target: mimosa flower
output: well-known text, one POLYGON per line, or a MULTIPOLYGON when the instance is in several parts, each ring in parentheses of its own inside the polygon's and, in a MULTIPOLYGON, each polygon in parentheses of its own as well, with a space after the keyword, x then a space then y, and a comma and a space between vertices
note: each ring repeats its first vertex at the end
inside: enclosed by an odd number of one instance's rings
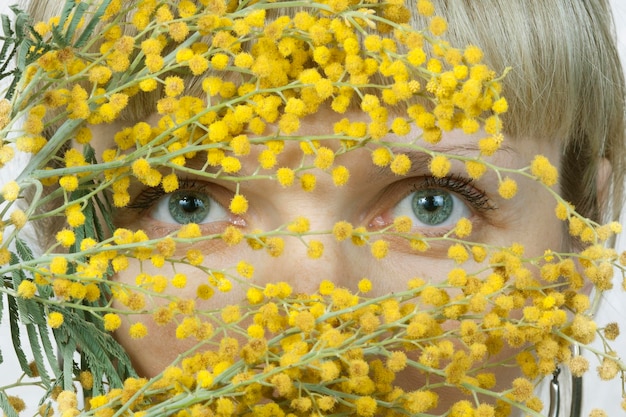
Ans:
MULTIPOLYGON (((472 19, 472 26, 463 24, 464 2, 441 9, 432 0, 375 2, 336 0, 300 3, 130 0, 55 3, 44 8, 33 0, 34 22, 19 13, 16 24, 4 19, 6 54, 17 48, 16 80, 0 103, 0 167, 12 160, 17 149, 32 157, 2 188, 3 216, 0 226, 0 254, 11 323, 25 322, 28 338, 16 337, 35 356, 31 365, 19 363, 63 415, 161 415, 163 411, 194 416, 338 414, 367 417, 390 414, 493 417, 521 411, 536 415, 546 408, 533 388, 559 368, 579 377, 592 368, 606 381, 626 373, 626 366, 610 347, 620 339, 617 323, 597 324, 588 312, 624 272, 626 257, 605 245, 622 229, 617 222, 598 223, 606 207, 581 191, 603 186, 593 171, 604 157, 614 165, 607 184, 619 196, 622 150, 621 124, 624 88, 602 28, 605 13, 580 16, 570 43, 551 40, 546 24, 534 50, 520 44, 526 33, 472 19), (543 71, 507 75, 510 56, 545 57, 543 71), (571 346, 587 344, 600 340, 592 355, 572 355, 571 346), (569 86, 553 76, 552 61, 559 71, 573 71, 569 86), (72 383, 81 383, 87 405, 81 411, 72 383), (416 372, 423 376, 419 388, 406 385, 406 375, 416 372), (577 61, 607 63, 595 75, 577 61), (579 39, 580 33, 607 48, 591 48, 579 39), (505 35, 510 53, 497 53, 505 35), (59 350, 51 349, 45 323, 59 350), (562 49, 576 44, 576 55, 562 49)), ((475 2, 471 14, 493 22, 490 10, 475 2)), ((532 4, 513 7, 543 22, 532 4)), ((549 16, 565 12, 545 3, 549 16)), ((9 405, 19 412, 20 402, 8 396, 9 405)))

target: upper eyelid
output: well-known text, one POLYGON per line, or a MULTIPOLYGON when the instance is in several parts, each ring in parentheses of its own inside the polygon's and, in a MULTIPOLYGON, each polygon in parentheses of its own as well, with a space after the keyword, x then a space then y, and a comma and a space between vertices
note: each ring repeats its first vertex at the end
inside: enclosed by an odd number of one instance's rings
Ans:
POLYGON ((460 196, 477 210, 482 211, 494 210, 498 208, 490 198, 487 193, 474 185, 473 179, 463 177, 459 175, 449 175, 441 178, 430 176, 421 177, 421 184, 414 183, 412 191, 416 191, 420 189, 430 189, 435 188, 444 189, 460 196))
MULTIPOLYGON (((431 189, 435 188, 449 191, 458 195, 473 208, 481 212, 490 210, 494 210, 498 208, 486 192, 481 189, 476 187, 473 180, 462 176, 453 174, 442 178, 438 178, 431 176, 423 176, 416 178, 403 180, 402 182, 411 181, 412 185, 410 191, 405 193, 404 197, 413 192, 423 189, 431 189)), ((224 208, 228 207, 219 201, 225 200, 216 196, 220 194, 216 187, 222 188, 217 184, 193 178, 181 178, 179 181, 179 188, 175 191, 190 191, 206 193, 211 199, 224 208)), ((161 186, 144 188, 126 207, 128 208, 142 211, 146 211, 150 209, 164 196, 173 193, 166 193, 161 186)))
POLYGON ((218 185, 209 183, 205 181, 201 181, 196 179, 183 178, 179 180, 179 187, 174 191, 169 193, 165 192, 161 186, 152 187, 148 187, 142 190, 126 207, 130 209, 137 209, 143 211, 148 210, 163 197, 179 191, 185 191, 185 190, 205 193, 218 204, 222 205, 211 189, 213 185, 218 187, 218 185))
POLYGON ((148 209, 156 202, 166 194, 164 190, 160 187, 149 187, 140 191, 138 195, 128 204, 127 203, 126 208, 130 209, 134 209, 144 211, 148 209))

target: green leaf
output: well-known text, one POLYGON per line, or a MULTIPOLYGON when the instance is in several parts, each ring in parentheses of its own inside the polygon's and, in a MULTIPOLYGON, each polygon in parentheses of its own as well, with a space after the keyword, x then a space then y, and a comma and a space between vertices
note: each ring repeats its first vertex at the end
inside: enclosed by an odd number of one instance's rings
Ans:
POLYGON ((12 77, 12 80, 7 90, 5 97, 7 100, 11 100, 12 97, 17 86, 18 81, 19 77, 17 75, 12 77))
POLYGON ((0 51, 0 62, 4 61, 0 70, 0 74, 1 72, 3 74, 6 69, 11 61, 11 59, 15 52, 15 48, 13 45, 14 44, 13 40, 5 40, 0 51), (13 50, 9 55, 8 50, 13 46, 13 50))
POLYGON ((61 48, 68 47, 70 38, 63 32, 67 21, 73 10, 76 5, 75 0, 66 0, 65 4, 61 12, 58 24, 51 28, 52 36, 55 43, 61 48))
POLYGON ((18 41, 22 40, 27 32, 27 25, 29 22, 29 17, 25 12, 20 12, 16 14, 15 23, 15 34, 18 41))
POLYGON ((88 5, 86 2, 81 2, 75 9, 73 14, 70 23, 67 28, 66 33, 66 39, 68 44, 73 37, 77 27, 79 25, 82 18, 84 14, 87 9, 88 5))
POLYGON ((17 4, 12 4, 14 5, 10 5, 9 8, 15 14, 23 13, 23 12, 17 4))
POLYGON ((28 39, 24 39, 19 45, 17 49, 17 56, 16 67, 20 72, 24 71, 29 62, 28 61, 30 50, 33 45, 32 41, 28 39))
POLYGON ((83 47, 85 43, 89 40, 95 28, 100 22, 100 20, 111 0, 104 0, 89 22, 85 27, 82 33, 74 44, 74 47, 79 48, 83 47))
MULTIPOLYGON (((10 323, 13 346, 22 370, 28 375, 32 375, 22 344, 21 337, 22 325, 26 328, 30 349, 33 355, 33 358, 40 372, 42 380, 46 385, 50 385, 50 379, 46 371, 46 366, 41 344, 39 340, 40 336, 40 330, 46 326, 45 312, 43 306, 34 301, 21 298, 8 297, 9 305, 10 323)), ((17 288, 22 281, 26 279, 24 272, 20 269, 16 269, 12 274, 12 282, 13 288, 17 288)), ((18 256, 12 253, 10 262, 13 266, 19 263, 18 256)), ((29 249, 26 247, 21 249, 25 254, 24 256, 33 256, 29 249)), ((16 247, 21 246, 18 244, 16 240, 16 247)), ((25 245, 22 241, 20 245, 25 245)), ((51 361, 54 363, 55 359, 51 361)))
POLYGON ((61 28, 65 27, 66 22, 70 15, 76 4, 75 0, 66 0, 65 4, 61 12, 59 20, 57 27, 61 28))
POLYGON ((61 29, 59 29, 59 26, 52 26, 51 30, 52 36, 52 38, 54 42, 59 48, 63 48, 67 46, 66 40, 63 33, 61 29))
MULTIPOLYGON (((66 340, 60 346, 63 356, 71 357, 67 351, 69 349, 80 347, 80 352, 86 363, 88 369, 92 372, 95 385, 93 389, 94 395, 98 395, 103 390, 100 382, 104 378, 114 387, 120 387, 126 377, 136 375, 126 352, 113 337, 99 326, 74 311, 63 310, 65 320, 64 325, 53 331, 57 340, 66 340)), ((67 364, 64 364, 63 373, 66 379, 67 364)))
MULTIPOLYGON (((37 304, 34 301, 25 299, 17 296, 16 300, 20 315, 20 319, 23 324, 29 324, 34 322, 45 321, 42 314, 38 314, 37 304)), ((13 281, 13 288, 17 289, 22 281, 26 279, 25 275, 22 269, 18 268, 13 270, 11 274, 13 281)), ((10 265, 17 265, 20 263, 18 256, 11 252, 10 265)))
MULTIPOLYGON (((3 301, 4 295, 4 293, 0 293, 0 324, 2 323, 4 307, 3 301)), ((3 355, 2 357, 2 352, 0 349, 0 364, 4 362, 3 355)))
POLYGON ((19 417, 18 414, 12 406, 10 405, 8 397, 5 393, 4 391, 0 391, 0 409, 5 413, 6 417, 19 417))
POLYGON ((5 15, 1 16, 2 23, 2 27, 4 35, 7 39, 12 37, 14 33, 12 29, 11 28, 11 22, 9 16, 5 15))
POLYGON ((9 319, 11 335, 14 350, 20 364, 21 369, 25 372, 29 369, 28 365, 28 361, 23 351, 20 338, 21 332, 19 324, 20 320, 20 316, 18 308, 16 301, 13 297, 8 297, 8 303, 9 319))
MULTIPOLYGON (((33 354, 33 359, 37 367, 38 373, 39 371, 39 376, 46 387, 51 385, 51 381, 46 369, 46 365, 44 361, 44 357, 41 346, 39 342, 39 336, 38 327, 32 324, 28 324, 26 327, 31 350, 33 354)), ((26 373, 30 376, 32 376, 30 371, 26 373)))
POLYGON ((84 155, 85 160, 90 163, 98 163, 95 153, 95 151, 93 147, 89 145, 86 145, 83 153, 84 155))
MULTIPOLYGON (((62 360, 62 372, 63 390, 69 390, 73 389, 73 356, 77 349, 77 344, 75 340, 69 337, 65 344, 60 345, 60 357, 62 360)), ((65 326, 61 326, 61 328, 66 327, 70 327, 66 325, 65 326)))
MULTIPOLYGON (((99 211, 103 214, 102 217, 106 225, 107 229, 111 231, 115 230, 111 214, 113 212, 111 204, 106 195, 100 195, 93 198, 96 203, 99 211)), ((98 232, 98 237, 104 238, 104 233, 101 225, 97 216, 96 216, 94 220, 94 224, 98 232)))
POLYGON ((16 236, 15 240, 16 250, 18 255, 21 259, 23 261, 30 261, 34 259, 33 253, 32 251, 26 242, 22 239, 16 236))
MULTIPOLYGON (((10 83, 5 94, 5 98, 10 99, 12 98, 21 74, 24 69, 33 59, 37 57, 38 52, 33 53, 30 48, 33 44, 31 37, 26 35, 30 32, 36 34, 30 23, 29 16, 16 5, 8 6, 15 15, 13 19, 5 15, 0 16, 2 28, 5 35, 0 50, 0 79, 10 78, 10 83), (16 68, 12 70, 8 70, 10 64, 16 63, 16 68), (14 30, 11 26, 12 20, 14 23, 14 30)), ((47 46, 41 42, 41 37, 38 35, 34 38, 45 47, 47 46)), ((41 48, 36 48, 37 51, 41 48)))
POLYGON ((61 371, 58 364, 58 359, 56 353, 56 347, 53 347, 50 336, 49 328, 46 323, 38 325, 39 329, 39 333, 42 343, 43 348, 47 358, 47 361, 52 370, 54 375, 60 375, 61 371))

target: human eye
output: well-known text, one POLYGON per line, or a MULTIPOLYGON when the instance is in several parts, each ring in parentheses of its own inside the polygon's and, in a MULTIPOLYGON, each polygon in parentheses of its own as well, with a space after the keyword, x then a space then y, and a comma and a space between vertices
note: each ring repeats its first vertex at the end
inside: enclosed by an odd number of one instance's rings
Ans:
POLYGON ((165 193, 161 187, 152 187, 142 191, 129 207, 139 210, 156 222, 169 225, 194 223, 203 224, 231 221, 229 214, 222 204, 215 198, 213 188, 218 187, 202 181, 188 180, 181 180, 179 189, 170 193, 165 193))
POLYGON ((226 219, 227 215, 226 211, 212 198, 208 195, 200 192, 189 190, 183 190, 171 193, 160 199, 151 214, 156 220, 169 222, 173 221, 180 224, 184 224, 193 223, 202 224, 226 219))
POLYGON ((417 226, 451 226, 462 217, 466 217, 470 211, 468 207, 456 196, 450 192, 442 189, 423 189, 411 193, 401 201, 396 208, 394 214, 397 216, 409 216, 417 226))
POLYGON ((427 177, 422 179, 413 184, 412 189, 406 196, 402 198, 392 210, 392 217, 408 216, 416 227, 422 229, 434 229, 433 233, 452 228, 462 217, 469 218, 475 217, 477 213, 481 213, 494 208, 487 194, 475 186, 471 180, 455 176, 448 176, 443 178, 427 177))

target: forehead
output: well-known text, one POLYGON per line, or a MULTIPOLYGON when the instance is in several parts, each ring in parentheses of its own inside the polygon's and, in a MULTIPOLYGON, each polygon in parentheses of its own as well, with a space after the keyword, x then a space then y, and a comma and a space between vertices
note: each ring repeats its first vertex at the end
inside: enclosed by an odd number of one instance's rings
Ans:
MULTIPOLYGON (((259 164, 258 157, 267 142, 274 140, 284 141, 284 147, 278 158, 277 168, 281 166, 293 166, 302 161, 303 153, 300 146, 301 142, 318 141, 321 146, 328 147, 336 152, 343 146, 336 133, 338 125, 359 125, 357 131, 366 130, 372 119, 360 109, 352 108, 341 114, 333 111, 327 106, 322 106, 316 113, 301 118, 299 130, 289 135, 282 134, 276 124, 268 124, 263 136, 267 141, 260 140, 259 146, 252 146, 249 154, 239 158, 242 164, 241 175, 246 175, 256 170, 259 164)), ((430 144, 421 139, 421 130, 412 124, 409 134, 397 135, 391 132, 379 140, 364 142, 362 147, 371 152, 355 151, 338 152, 339 161, 351 169, 365 170, 370 173, 360 178, 381 178, 380 171, 389 169, 378 168, 372 163, 371 151, 379 147, 385 147, 392 150, 394 154, 403 153, 408 155, 412 165, 417 169, 426 169, 434 152, 473 159, 480 155, 478 142, 489 135, 482 131, 469 135, 458 129, 443 133, 441 141, 436 144, 430 144)), ((515 138, 506 136, 499 151, 491 157, 483 157, 488 163, 508 169, 519 169, 528 165, 535 155, 540 154, 545 156, 556 166, 560 165, 560 142, 537 138, 515 138)), ((93 145, 98 156, 105 150, 115 147, 114 135, 126 127, 132 127, 133 123, 114 122, 110 124, 93 126, 93 145)), ((189 167, 196 170, 206 165, 206 156, 202 153, 189 162, 189 167)), ((153 126, 157 124, 160 116, 153 113, 146 121, 153 126)), ((259 135, 249 134, 253 144, 259 135)), ((228 153, 228 143, 224 143, 221 148, 228 153)))

